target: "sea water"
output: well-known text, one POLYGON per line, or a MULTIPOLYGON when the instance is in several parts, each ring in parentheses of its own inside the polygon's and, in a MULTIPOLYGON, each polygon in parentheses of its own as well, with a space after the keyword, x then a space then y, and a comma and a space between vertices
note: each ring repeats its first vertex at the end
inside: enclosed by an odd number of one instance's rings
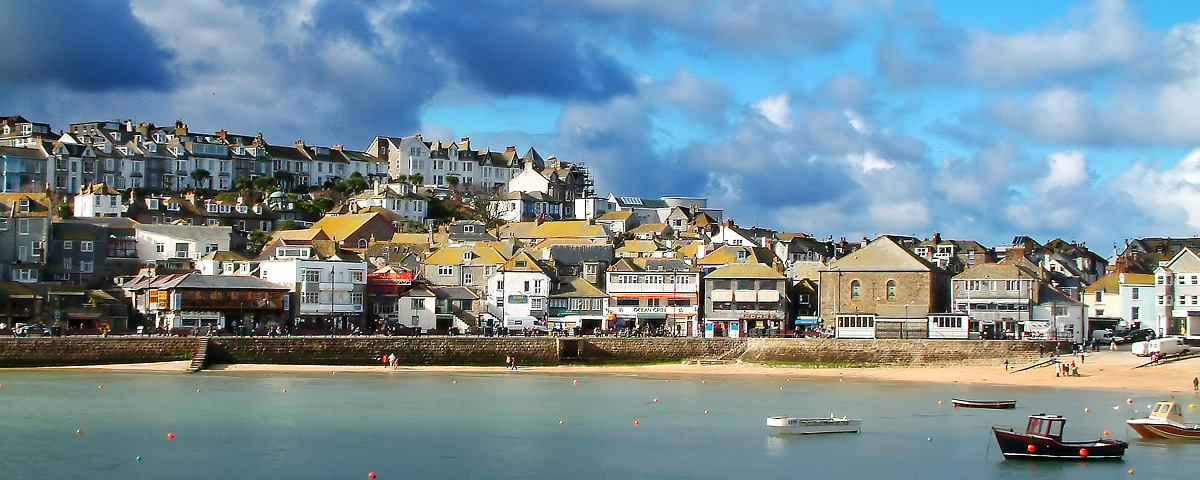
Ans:
MULTIPOLYGON (((1186 478, 1200 467, 1200 442, 1139 440, 1123 421, 1146 413, 1148 404, 1171 396, 1115 391, 843 381, 777 377, 590 375, 569 376, 518 371, 501 373, 338 373, 334 370, 319 374, 252 374, 208 372, 193 375, 42 370, 0 372, 0 479, 365 479, 373 471, 378 479, 589 479, 998 478, 1011 479, 1186 478), (1132 443, 1124 461, 1058 462, 1003 460, 988 426, 1009 425, 1022 429, 1028 415, 1040 412, 1066 414, 1068 439, 1095 439, 1105 432, 1132 443), (827 416, 831 414, 863 419, 862 433, 800 436, 774 435, 764 423, 768 415, 827 416), (1016 410, 954 409, 951 397, 1018 400, 1016 410)), ((1200 421, 1200 413, 1186 406, 1200 400, 1189 394, 1179 397, 1189 421, 1200 421)))

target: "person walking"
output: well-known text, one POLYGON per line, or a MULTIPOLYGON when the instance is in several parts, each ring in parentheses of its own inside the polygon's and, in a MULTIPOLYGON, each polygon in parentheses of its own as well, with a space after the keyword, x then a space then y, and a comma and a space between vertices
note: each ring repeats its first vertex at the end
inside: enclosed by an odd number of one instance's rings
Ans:
POLYGON ((1200 391, 1200 377, 1194 377, 1193 382, 1193 387, 1194 391, 1200 391))

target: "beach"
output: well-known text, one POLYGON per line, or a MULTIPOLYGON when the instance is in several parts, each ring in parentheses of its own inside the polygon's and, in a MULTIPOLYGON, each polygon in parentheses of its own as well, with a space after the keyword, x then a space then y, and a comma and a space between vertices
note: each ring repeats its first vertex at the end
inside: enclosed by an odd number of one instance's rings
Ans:
MULTIPOLYGON (((491 367, 467 366, 346 366, 258 364, 213 365, 204 370, 216 372, 273 373, 339 373, 402 374, 408 372, 533 374, 578 375, 641 375, 671 377, 742 375, 774 376, 799 379, 808 378, 835 378, 845 381, 882 381, 950 384, 955 383, 968 384, 1139 391, 1169 393, 1189 393, 1193 392, 1192 379, 1200 376, 1200 356, 1172 361, 1157 365, 1135 368, 1148 362, 1147 358, 1134 356, 1126 349, 1116 351, 1104 350, 1086 353, 1084 357, 1065 355, 1059 358, 1066 363, 1075 361, 1080 376, 1056 377, 1056 369, 1052 365, 1015 372, 1028 364, 1011 364, 1006 371, 1003 359, 993 365, 969 364, 945 364, 898 366, 894 365, 833 368, 742 363, 714 365, 664 364, 632 366, 532 366, 509 370, 502 365, 491 367)), ((159 372, 183 372, 189 361, 134 364, 56 367, 48 368, 159 372)))

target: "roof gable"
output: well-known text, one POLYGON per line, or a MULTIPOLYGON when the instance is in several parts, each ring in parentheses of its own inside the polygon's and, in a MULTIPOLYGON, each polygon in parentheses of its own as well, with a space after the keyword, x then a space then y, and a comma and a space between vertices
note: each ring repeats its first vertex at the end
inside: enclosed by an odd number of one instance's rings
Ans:
POLYGON ((942 270, 919 257, 907 249, 902 247, 889 237, 881 236, 867 245, 846 256, 831 262, 829 270, 858 271, 939 271, 942 270))

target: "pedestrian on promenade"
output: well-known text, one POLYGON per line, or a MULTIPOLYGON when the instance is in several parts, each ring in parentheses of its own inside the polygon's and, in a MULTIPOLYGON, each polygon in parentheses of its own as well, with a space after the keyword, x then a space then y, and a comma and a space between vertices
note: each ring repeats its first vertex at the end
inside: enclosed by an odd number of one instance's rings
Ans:
POLYGON ((1085 363, 1085 352, 1081 351, 1079 355, 1080 359, 1080 363, 1085 363))
POLYGON ((1116 351, 1117 349, 1117 344, 1115 339, 1113 339, 1111 340, 1110 349, 1112 351, 1116 351))
POLYGON ((1009 369, 1009 360, 1006 358, 1004 362, 1004 366, 1006 371, 1010 370, 1009 369))
POLYGON ((505 363, 506 369, 511 369, 512 367, 512 359, 511 355, 506 355, 505 363))
POLYGON ((398 358, 394 352, 390 356, 390 364, 393 369, 397 368, 398 366, 398 358))
POLYGON ((1200 391, 1200 377, 1194 377, 1193 382, 1193 387, 1194 391, 1200 391))
POLYGON ((511 361, 511 369, 513 370, 517 370, 517 361, 515 356, 512 356, 511 361))
POLYGON ((384 354, 382 357, 382 362, 385 367, 389 366, 390 364, 390 358, 389 354, 384 354))

